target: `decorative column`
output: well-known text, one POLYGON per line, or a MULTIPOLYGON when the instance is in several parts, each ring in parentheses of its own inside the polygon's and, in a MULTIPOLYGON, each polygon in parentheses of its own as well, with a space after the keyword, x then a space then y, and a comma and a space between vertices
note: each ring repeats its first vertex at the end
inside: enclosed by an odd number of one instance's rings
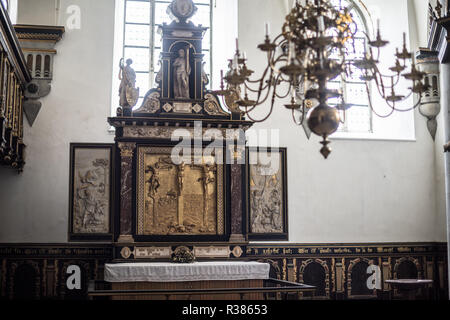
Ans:
POLYGON ((229 146, 229 151, 230 155, 227 159, 229 161, 231 170, 231 181, 230 185, 231 193, 231 235, 229 241, 237 243, 245 242, 245 237, 243 233, 243 224, 244 208, 243 203, 244 199, 243 185, 243 181, 245 181, 245 134, 243 131, 239 131, 239 135, 235 141, 236 145, 229 146))
POLYGON ((120 194, 120 234, 118 242, 129 243, 133 243, 134 241, 132 234, 132 166, 134 151, 136 147, 136 143, 125 143, 119 142, 118 146, 120 150, 121 158, 121 171, 120 194))
POLYGON ((242 165, 238 164, 232 164, 231 167, 231 235, 229 241, 232 242, 244 242, 246 237, 242 234, 243 226, 242 216, 243 212, 242 193, 242 165))

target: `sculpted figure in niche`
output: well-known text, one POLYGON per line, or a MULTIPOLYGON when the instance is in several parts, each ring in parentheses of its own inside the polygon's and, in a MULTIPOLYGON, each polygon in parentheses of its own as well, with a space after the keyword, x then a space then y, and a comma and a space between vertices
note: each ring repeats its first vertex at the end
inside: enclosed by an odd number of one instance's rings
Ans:
POLYGON ((180 49, 178 52, 178 58, 176 58, 173 64, 174 91, 175 99, 190 99, 189 88, 189 76, 191 72, 189 61, 189 48, 187 48, 187 55, 184 49, 180 49))

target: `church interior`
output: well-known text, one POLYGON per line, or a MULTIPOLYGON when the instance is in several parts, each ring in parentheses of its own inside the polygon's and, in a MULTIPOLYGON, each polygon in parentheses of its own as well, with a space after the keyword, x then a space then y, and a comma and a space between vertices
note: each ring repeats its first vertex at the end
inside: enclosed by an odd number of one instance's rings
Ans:
POLYGON ((446 0, 0 0, 0 300, 189 300, 449 300, 450 172, 450 6, 446 0))

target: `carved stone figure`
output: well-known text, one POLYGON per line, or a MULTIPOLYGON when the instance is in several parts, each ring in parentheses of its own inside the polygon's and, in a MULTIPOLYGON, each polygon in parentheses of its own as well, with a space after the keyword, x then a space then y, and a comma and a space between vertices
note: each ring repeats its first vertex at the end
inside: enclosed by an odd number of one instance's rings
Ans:
POLYGON ((163 67, 162 69, 161 61, 159 61, 160 68, 158 72, 155 77, 155 81, 159 86, 162 82, 163 78, 162 79, 163 75, 163 67))
MULTIPOLYGON (((106 190, 109 186, 109 161, 103 158, 99 158, 93 161, 85 162, 80 159, 76 171, 74 202, 74 231, 80 233, 99 233, 108 231, 108 197, 106 190)), ((80 151, 80 157, 82 157, 80 151)))
POLYGON ((209 78, 205 71, 205 66, 206 62, 203 62, 202 67, 202 83, 206 86, 208 85, 210 81, 209 82, 209 78))
POLYGON ((283 229, 281 209, 282 211, 281 173, 281 169, 269 175, 267 173, 270 166, 258 164, 251 167, 251 182, 250 189, 251 195, 250 199, 251 211, 251 228, 253 233, 271 233, 282 232, 283 229))
POLYGON ((119 94, 120 98, 119 105, 126 108, 131 108, 135 106, 138 100, 139 96, 139 89, 135 89, 136 81, 136 74, 133 68, 130 67, 133 62, 131 59, 127 59, 125 66, 121 58, 120 65, 119 79, 121 81, 119 89, 119 94))
POLYGON ((183 49, 178 50, 178 58, 176 58, 173 64, 173 73, 174 93, 175 99, 190 99, 189 86, 189 78, 191 71, 189 60, 189 47, 186 51, 183 49))

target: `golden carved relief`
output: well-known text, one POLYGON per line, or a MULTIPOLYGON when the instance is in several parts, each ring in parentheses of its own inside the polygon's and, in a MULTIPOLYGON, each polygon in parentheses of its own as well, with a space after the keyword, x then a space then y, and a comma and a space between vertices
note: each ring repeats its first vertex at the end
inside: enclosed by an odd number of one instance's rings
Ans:
POLYGON ((215 164, 214 157, 205 158, 201 164, 189 163, 174 164, 171 159, 171 148, 153 147, 140 147, 138 153, 138 224, 137 229, 139 235, 218 235, 224 233, 223 203, 223 166, 215 164))
POLYGON ((119 149, 120 149, 121 157, 126 157, 128 158, 133 156, 134 149, 136 148, 136 143, 122 143, 121 141, 118 145, 119 149))

